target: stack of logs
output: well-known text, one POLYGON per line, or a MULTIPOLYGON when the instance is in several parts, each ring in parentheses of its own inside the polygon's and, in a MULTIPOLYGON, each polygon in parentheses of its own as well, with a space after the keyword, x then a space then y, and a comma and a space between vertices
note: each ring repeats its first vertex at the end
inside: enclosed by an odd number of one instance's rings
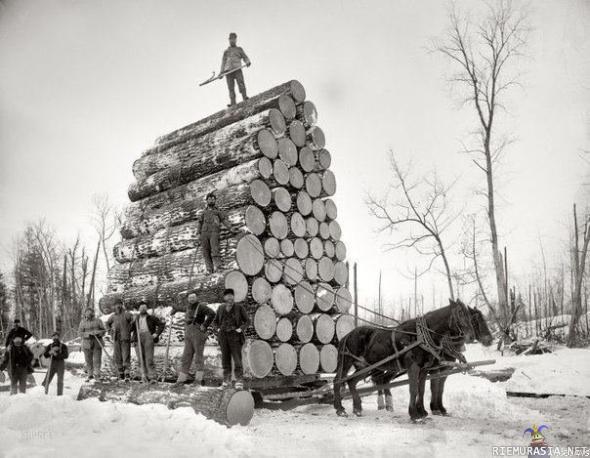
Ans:
POLYGON ((115 299, 121 299, 128 308, 145 302, 152 307, 172 307, 176 310, 184 310, 183 296, 194 290, 202 303, 220 303, 223 288, 233 288, 239 301, 245 305, 251 317, 251 327, 246 334, 247 342, 243 350, 246 373, 251 377, 284 376, 334 371, 337 363, 336 342, 354 327, 354 320, 348 313, 351 304, 345 248, 337 218, 337 207, 331 198, 336 192, 335 176, 330 169, 331 155, 325 148, 324 132, 316 126, 317 114, 314 104, 305 100, 305 90, 298 81, 290 81, 260 94, 231 109, 224 110, 162 137, 133 164, 133 172, 137 180, 129 189, 130 203, 121 232, 123 240, 113 249, 117 263, 110 271, 108 293, 100 301, 102 313, 110 313, 115 299), (207 273, 200 246, 196 220, 205 207, 205 196, 212 191, 216 193, 218 207, 226 212, 229 226, 220 232, 221 270, 212 274, 207 273))

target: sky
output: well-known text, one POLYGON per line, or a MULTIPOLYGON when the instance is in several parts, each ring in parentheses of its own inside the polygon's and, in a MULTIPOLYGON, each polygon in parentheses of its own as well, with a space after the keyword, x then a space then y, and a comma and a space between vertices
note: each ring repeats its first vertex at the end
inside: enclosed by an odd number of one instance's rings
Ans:
MULTIPOLYGON (((160 135, 216 112, 227 104, 227 90, 223 81, 200 87, 196 84, 218 69, 229 31, 238 33, 238 41, 254 63, 244 73, 250 96, 293 78, 301 82, 319 111, 318 125, 324 130, 339 188, 335 197, 350 262, 358 262, 360 302, 370 305, 377 294, 378 276, 382 273, 384 303, 389 304, 413 294, 413 282, 405 277, 425 261, 408 252, 383 252, 387 238, 376 233, 377 223, 369 217, 365 202, 368 193, 382 194, 391 180, 387 154, 391 149, 402 162, 412 161, 419 177, 435 167, 445 180, 458 180, 452 195, 454 208, 481 212, 485 205, 477 193, 483 178, 460 148, 473 127, 472 112, 463 106, 447 79, 453 70, 442 57, 428 51, 429 41, 446 30, 449 4, 438 0, 327 1, 162 1, 7 0, 0 6, 0 270, 9 271, 11 243, 27 222, 44 216, 64 241, 73 241, 79 232, 91 247, 96 239, 89 221, 92 194, 106 194, 121 208, 129 202, 125 191, 133 180, 131 164, 160 135)), ((564 257, 572 202, 582 198, 582 186, 588 167, 580 152, 590 149, 590 3, 582 0, 545 1, 529 4, 532 29, 526 58, 519 62, 523 85, 510 94, 502 123, 516 140, 506 153, 497 180, 501 245, 508 246, 510 272, 523 282, 539 259, 539 240, 545 244, 550 263, 557 265, 564 257)), ((437 270, 419 280, 420 293, 436 301, 447 293, 437 270)), ((480 2, 457 2, 459 8, 470 9, 480 2)), ((453 268, 463 262, 452 252, 453 268)), ((450 235, 450 244, 459 236, 458 232, 450 235)))

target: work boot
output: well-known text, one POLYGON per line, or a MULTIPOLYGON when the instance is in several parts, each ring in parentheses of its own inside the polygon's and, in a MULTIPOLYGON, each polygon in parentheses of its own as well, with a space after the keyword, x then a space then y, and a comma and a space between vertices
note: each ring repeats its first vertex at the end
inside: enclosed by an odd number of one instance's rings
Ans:
POLYGON ((218 272, 220 269, 221 265, 221 261, 219 257, 213 257, 212 262, 213 260, 213 267, 212 271, 214 272, 218 272))
POLYGON ((186 383, 188 379, 188 375, 183 372, 179 372, 178 375, 177 379, 176 384, 182 384, 186 383))
POLYGON ((196 373, 194 379, 193 384, 197 386, 202 386, 203 383, 204 371, 196 371, 196 373))

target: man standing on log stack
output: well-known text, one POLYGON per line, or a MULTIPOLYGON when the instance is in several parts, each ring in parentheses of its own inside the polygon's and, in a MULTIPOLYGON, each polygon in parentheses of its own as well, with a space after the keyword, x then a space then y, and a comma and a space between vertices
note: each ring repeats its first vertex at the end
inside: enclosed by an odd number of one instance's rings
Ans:
POLYGON ((139 309, 139 314, 135 319, 131 331, 131 342, 136 342, 136 351, 140 366, 142 370, 142 378, 152 382, 156 382, 156 373, 154 361, 154 344, 159 341, 160 334, 164 331, 165 325, 160 319, 153 315, 147 314, 147 304, 141 303, 139 309))
POLYGON ((220 305, 217 311, 214 322, 218 330, 218 341, 220 346, 221 352, 224 382, 222 386, 226 387, 231 384, 232 372, 232 359, 234 365, 236 381, 235 388, 243 388, 242 379, 243 375, 241 350, 245 340, 244 331, 249 324, 249 318, 247 313, 243 306, 234 302, 234 293, 233 289, 226 289, 224 292, 224 303, 220 305))
POLYGON ((219 241, 221 225, 225 226, 229 231, 230 227, 225 214, 216 205, 216 197, 214 193, 209 193, 206 198, 207 203, 206 207, 197 219, 197 233, 199 235, 202 253, 206 266, 207 272, 212 273, 219 270, 221 264, 219 248, 219 241))
POLYGON ((51 358, 50 365, 43 384, 46 388, 46 392, 54 376, 57 374, 57 395, 62 397, 63 393, 64 381, 65 365, 65 361, 68 357, 68 347, 60 341, 58 332, 57 331, 52 334, 52 343, 45 348, 44 357, 47 358, 51 358))
POLYGON ((178 375, 177 384, 181 384, 193 378, 196 385, 202 384, 204 373, 204 361, 203 357, 205 344, 207 339, 207 329, 215 317, 215 312, 206 305, 198 302, 196 294, 192 293, 188 295, 188 302, 185 315, 186 324, 184 338, 184 349, 182 357, 182 367, 178 375), (196 361, 196 372, 194 377, 190 374, 190 369, 194 358, 196 361))
POLYGON ((230 45, 224 52, 222 60, 219 78, 222 78, 224 73, 233 70, 231 73, 226 74, 226 79, 229 91, 230 99, 230 103, 227 107, 231 107, 236 104, 235 83, 237 81, 239 90, 244 101, 248 100, 242 69, 242 58, 248 68, 251 64, 249 58, 241 47, 237 46, 237 35, 232 32, 229 36, 229 41, 230 45))
POLYGON ((130 336, 133 323, 133 317, 131 313, 126 311, 121 301, 117 300, 114 307, 114 312, 107 321, 106 326, 111 333, 113 341, 113 358, 117 367, 119 378, 128 381, 130 377, 130 336))
POLYGON ((102 349, 104 345, 102 338, 106 331, 104 326, 101 320, 95 316, 93 308, 87 308, 84 314, 84 319, 80 322, 79 329, 79 334, 82 341, 82 349, 84 353, 87 373, 87 382, 100 377, 100 373, 102 361, 102 349))

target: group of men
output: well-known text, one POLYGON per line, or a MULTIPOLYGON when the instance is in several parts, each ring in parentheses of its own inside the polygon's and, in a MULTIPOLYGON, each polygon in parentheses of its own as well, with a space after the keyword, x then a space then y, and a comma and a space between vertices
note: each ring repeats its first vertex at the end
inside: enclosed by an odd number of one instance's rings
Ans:
MULTIPOLYGON (((26 393, 27 384, 27 380, 30 374, 34 373, 33 365, 34 355, 25 342, 34 335, 22 326, 19 319, 15 319, 13 327, 8 334, 5 343, 6 348, 0 366, 0 382, 4 382, 5 377, 3 371, 7 369, 10 380, 10 394, 26 393)), ((45 358, 49 359, 49 365, 43 383, 47 391, 49 386, 55 375, 57 375, 57 396, 63 395, 64 378, 65 368, 65 361, 68 357, 68 347, 60 341, 60 337, 58 332, 53 332, 51 343, 45 347, 43 354, 45 358)))

